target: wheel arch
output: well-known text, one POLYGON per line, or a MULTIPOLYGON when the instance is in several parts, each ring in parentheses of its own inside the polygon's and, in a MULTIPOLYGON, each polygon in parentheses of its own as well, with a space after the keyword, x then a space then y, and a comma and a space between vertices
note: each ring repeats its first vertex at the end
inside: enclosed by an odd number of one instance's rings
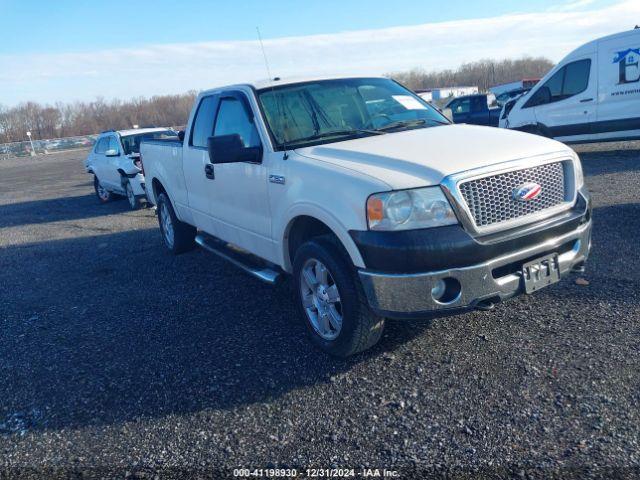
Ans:
MULTIPOLYGON (((169 196, 166 189, 158 178, 154 177, 151 182, 151 193, 153 197, 152 200, 154 204, 157 204, 157 198, 161 193, 165 193, 165 195, 169 196)), ((170 196, 169 198, 170 202, 171 200, 170 196)))
POLYGON ((328 234, 334 236, 340 243, 349 256, 353 264, 357 267, 364 268, 364 262, 359 250, 346 229, 334 218, 330 214, 321 211, 309 212, 299 212, 290 216, 288 220, 281 236, 282 240, 282 266, 285 271, 291 272, 293 261, 297 248, 305 242, 315 237, 328 234))

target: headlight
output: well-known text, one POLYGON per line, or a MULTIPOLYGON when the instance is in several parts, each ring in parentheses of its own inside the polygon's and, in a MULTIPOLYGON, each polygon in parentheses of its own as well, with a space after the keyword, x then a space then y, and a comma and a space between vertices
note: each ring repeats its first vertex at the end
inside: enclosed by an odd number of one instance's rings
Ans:
POLYGON ((458 223, 456 216, 440 187, 426 187, 426 188, 380 193, 371 195, 367 201, 367 216, 369 228, 373 230, 384 230, 388 231, 418 229, 455 224, 458 223))

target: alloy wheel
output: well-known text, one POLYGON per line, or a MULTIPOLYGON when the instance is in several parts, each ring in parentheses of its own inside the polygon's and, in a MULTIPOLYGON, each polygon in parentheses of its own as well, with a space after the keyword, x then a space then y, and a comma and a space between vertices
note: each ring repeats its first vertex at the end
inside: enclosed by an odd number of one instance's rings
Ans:
POLYGON ((163 236, 168 247, 172 249, 174 245, 174 231, 172 219, 167 206, 166 203, 162 203, 160 211, 160 223, 162 227, 163 236))
POLYGON ((338 288, 330 272, 324 264, 315 258, 310 258, 305 263, 300 274, 300 283, 302 303, 309 322, 317 334, 325 340, 333 340, 337 338, 342 328, 343 318, 343 310, 338 288))
POLYGON ((109 193, 102 185, 98 180, 97 191, 98 195, 101 200, 105 201, 109 198, 109 193))

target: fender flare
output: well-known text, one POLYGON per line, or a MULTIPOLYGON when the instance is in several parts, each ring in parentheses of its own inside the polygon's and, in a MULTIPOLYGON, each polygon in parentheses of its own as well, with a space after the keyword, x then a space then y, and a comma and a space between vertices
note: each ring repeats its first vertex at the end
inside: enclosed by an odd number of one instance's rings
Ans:
POLYGON ((300 203, 292 206, 286 213, 285 218, 279 226, 274 238, 281 239, 280 257, 281 256, 280 264, 286 272, 291 272, 292 267, 289 255, 289 232, 295 220, 299 217, 304 216, 311 217, 321 222, 329 228, 336 236, 343 245, 355 267, 360 268, 365 268, 364 261, 358 248, 349 233, 347 228, 332 214, 324 209, 312 203, 300 203))

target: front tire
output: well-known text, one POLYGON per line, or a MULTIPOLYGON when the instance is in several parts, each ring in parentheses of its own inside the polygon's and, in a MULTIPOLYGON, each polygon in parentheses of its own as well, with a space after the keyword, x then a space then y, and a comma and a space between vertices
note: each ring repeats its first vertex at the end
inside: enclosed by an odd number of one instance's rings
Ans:
POLYGON ((94 189, 97 197, 101 203, 107 203, 113 199, 113 193, 107 190, 100 182, 97 176, 98 175, 94 175, 94 189))
POLYGON ((170 201, 165 193, 159 193, 157 200, 157 208, 159 225, 162 237, 167 248, 174 254, 179 254, 192 250, 195 246, 195 237, 197 232, 196 228, 179 220, 176 215, 170 201))
POLYGON ((125 189, 127 199, 131 210, 136 210, 141 208, 143 204, 142 198, 136 196, 133 190, 130 180, 126 180, 125 189))
POLYGON ((335 356, 346 357, 368 349, 380 340, 384 327, 384 318, 377 316, 370 310, 359 279, 345 252, 331 238, 321 237, 303 244, 296 253, 293 268, 294 284, 298 307, 313 343, 325 352, 335 356))

